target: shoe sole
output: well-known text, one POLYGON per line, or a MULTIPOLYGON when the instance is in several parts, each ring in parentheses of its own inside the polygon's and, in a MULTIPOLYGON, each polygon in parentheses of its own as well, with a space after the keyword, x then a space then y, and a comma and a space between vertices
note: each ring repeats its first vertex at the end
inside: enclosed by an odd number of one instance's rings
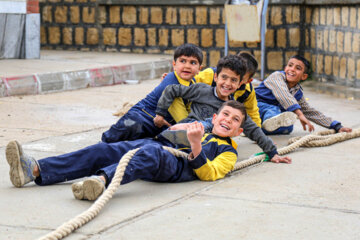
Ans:
POLYGON ((10 172, 9 170, 10 179, 12 183, 15 187, 22 187, 25 183, 25 179, 20 160, 21 152, 18 144, 17 141, 13 141, 9 142, 6 148, 6 157, 7 161, 10 166, 10 172))
POLYGON ((190 146, 190 144, 187 137, 187 131, 185 130, 167 130, 163 132, 162 131, 161 135, 174 144, 180 144, 186 146, 190 146))
POLYGON ((102 183, 97 180, 93 179, 88 179, 81 182, 80 182, 72 184, 72 190, 75 198, 79 200, 88 200, 92 201, 97 199, 102 193, 104 189, 104 187, 102 183))
POLYGON ((262 127, 263 128, 267 131, 271 132, 281 127, 288 127, 292 125, 296 122, 297 116, 297 115, 292 112, 285 112, 273 117, 268 119, 263 122, 262 127))

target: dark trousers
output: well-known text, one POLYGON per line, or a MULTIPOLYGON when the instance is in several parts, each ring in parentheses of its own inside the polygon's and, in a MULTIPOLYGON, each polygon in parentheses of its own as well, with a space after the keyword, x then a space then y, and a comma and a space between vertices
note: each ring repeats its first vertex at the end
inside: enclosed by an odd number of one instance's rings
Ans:
POLYGON ((144 138, 154 137, 164 130, 166 129, 166 127, 160 128, 156 127, 153 122, 154 116, 148 113, 138 104, 130 109, 126 114, 119 119, 117 123, 111 126, 109 130, 108 130, 102 134, 102 141, 108 143, 118 142, 119 141, 132 140, 144 138))
MULTIPOLYGON (((282 110, 277 106, 262 102, 259 101, 258 103, 259 111, 260 116, 262 121, 263 122, 268 119, 272 117, 276 116, 282 113, 282 110)), ((267 131, 266 130, 262 128, 263 132, 267 135, 287 134, 290 134, 293 130, 293 125, 286 127, 281 127, 271 132, 267 131)))
POLYGON ((102 142, 71 153, 64 154, 59 156, 45 158, 38 161, 40 169, 40 177, 36 178, 35 182, 39 185, 47 185, 76 179, 96 174, 105 173, 108 180, 107 184, 109 184, 115 173, 120 158, 130 150, 141 147, 136 153, 130 161, 125 171, 121 184, 125 184, 138 179, 160 182, 180 182, 193 180, 198 178, 194 174, 193 170, 189 165, 187 159, 179 158, 176 157, 162 147, 164 144, 152 139, 138 139, 138 140, 113 143, 108 144, 102 142))

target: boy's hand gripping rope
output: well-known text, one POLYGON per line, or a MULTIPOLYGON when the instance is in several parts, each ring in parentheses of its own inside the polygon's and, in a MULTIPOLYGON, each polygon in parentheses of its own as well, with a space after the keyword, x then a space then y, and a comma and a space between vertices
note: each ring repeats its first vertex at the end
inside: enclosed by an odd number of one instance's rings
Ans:
MULTIPOLYGON (((63 238, 93 219, 113 196, 120 184, 124 174, 126 167, 133 156, 139 149, 139 148, 127 152, 121 159, 111 182, 106 190, 93 204, 90 208, 60 226, 55 230, 40 238, 41 240, 46 239, 54 240, 63 238)), ((316 147, 327 146, 339 142, 358 137, 360 137, 360 127, 359 129, 355 129, 350 133, 340 133, 334 134, 334 130, 328 130, 309 135, 302 137, 296 137, 289 140, 289 145, 278 150, 279 155, 283 155, 289 153, 302 146, 307 147, 316 147)), ((265 155, 259 155, 235 164, 233 171, 236 171, 251 165, 262 162, 265 158, 265 155)), ((164 146, 164 148, 177 157, 187 157, 187 153, 182 152, 176 149, 164 146)))

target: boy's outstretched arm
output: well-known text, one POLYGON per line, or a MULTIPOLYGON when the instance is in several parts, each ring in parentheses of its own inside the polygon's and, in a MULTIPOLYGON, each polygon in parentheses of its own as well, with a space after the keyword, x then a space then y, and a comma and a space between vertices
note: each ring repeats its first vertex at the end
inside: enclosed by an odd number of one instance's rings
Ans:
POLYGON ((192 159, 196 158, 201 152, 202 149, 201 140, 204 134, 204 128, 202 124, 196 121, 197 122, 195 122, 188 124, 187 129, 187 135, 191 148, 192 152, 190 153, 189 158, 192 159))
POLYGON ((314 126, 311 124, 309 120, 308 120, 300 109, 296 109, 294 112, 298 117, 302 125, 304 130, 306 131, 306 124, 308 127, 308 131, 311 132, 315 130, 314 126))
POLYGON ((256 124, 250 117, 247 117, 245 121, 243 126, 245 135, 250 139, 256 142, 261 149, 268 155, 272 163, 291 163, 291 158, 286 156, 279 156, 277 150, 277 149, 272 140, 267 136, 264 133, 256 124))

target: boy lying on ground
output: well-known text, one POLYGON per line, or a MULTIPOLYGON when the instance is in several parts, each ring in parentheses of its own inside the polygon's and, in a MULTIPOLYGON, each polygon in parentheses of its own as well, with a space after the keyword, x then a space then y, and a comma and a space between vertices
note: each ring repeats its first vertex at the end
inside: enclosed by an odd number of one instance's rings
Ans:
POLYGON ((189 123, 187 130, 187 136, 191 147, 183 150, 189 153, 188 158, 176 157, 162 147, 165 146, 176 147, 160 135, 157 139, 142 139, 112 143, 101 142, 74 152, 38 160, 25 154, 20 144, 16 141, 9 142, 6 148, 6 159, 10 166, 10 180, 15 187, 21 187, 33 181, 38 185, 48 185, 90 176, 84 180, 72 184, 72 190, 75 198, 80 199, 94 200, 98 198, 111 181, 114 176, 118 163, 122 156, 130 150, 140 147, 130 161, 125 171, 121 184, 125 184, 138 179, 159 182, 180 182, 194 180, 212 181, 222 178, 232 170, 237 160, 237 145, 231 138, 239 135, 242 131, 241 126, 246 117, 245 107, 240 103, 235 101, 226 101, 213 117, 212 122, 214 126, 212 132, 204 135, 203 125, 197 122, 189 123))

